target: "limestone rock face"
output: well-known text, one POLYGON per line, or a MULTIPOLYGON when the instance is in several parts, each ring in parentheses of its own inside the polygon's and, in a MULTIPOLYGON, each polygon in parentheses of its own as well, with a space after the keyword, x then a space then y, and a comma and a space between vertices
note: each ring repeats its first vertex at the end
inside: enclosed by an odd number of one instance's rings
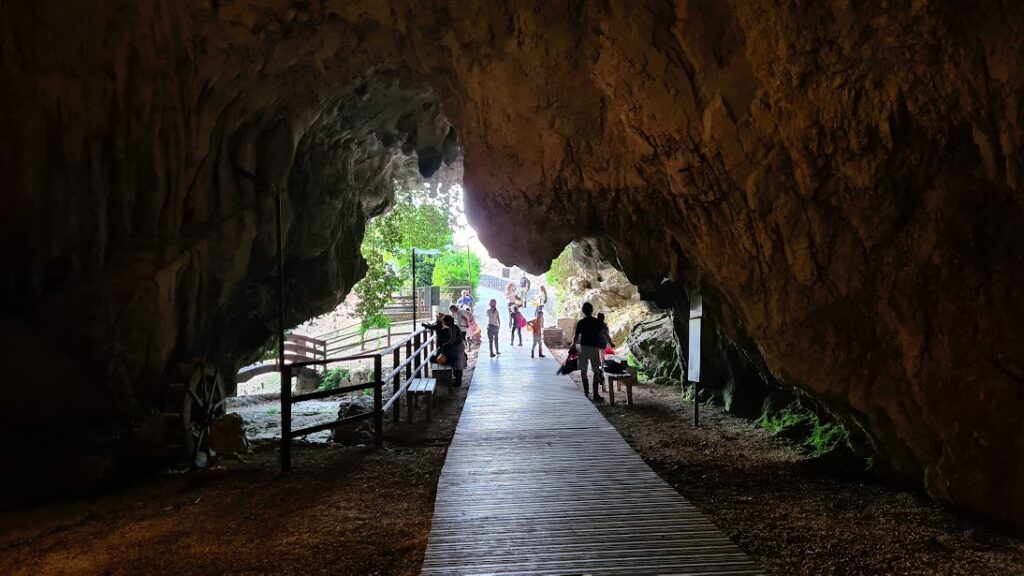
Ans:
POLYGON ((581 307, 584 302, 589 302, 593 305, 595 315, 603 312, 614 345, 619 353, 624 354, 628 351, 627 339, 635 325, 651 316, 650 307, 642 301, 637 287, 631 284, 624 274, 604 258, 600 251, 599 243, 592 240, 583 240, 573 243, 572 258, 569 275, 566 280, 566 286, 560 291, 559 310, 562 315, 573 320, 569 324, 572 328, 566 332, 566 338, 573 338, 575 321, 582 317, 581 307))
POLYGON ((665 279, 696 282, 717 311, 726 337, 755 349, 778 379, 803 390, 860 424, 892 467, 943 502, 997 521, 1024 525, 1024 287, 1023 4, 1010 2, 782 3, 754 0, 450 2, 439 0, 92 2, 9 3, 0 13, 1 174, 8 187, 0 227, 8 271, 2 284, 4 351, 25 364, 46 363, 51 385, 16 392, 11 423, 48 431, 57 418, 39 402, 44 396, 83 400, 70 412, 79 428, 97 431, 74 454, 124 453, 160 391, 167 363, 205 355, 229 369, 266 343, 273 321, 273 191, 283 192, 290 324, 332 305, 362 272, 356 247, 366 218, 388 206, 390 173, 406 162, 428 175, 463 146, 468 216, 493 255, 538 272, 573 238, 595 238, 634 284, 649 290, 665 279))

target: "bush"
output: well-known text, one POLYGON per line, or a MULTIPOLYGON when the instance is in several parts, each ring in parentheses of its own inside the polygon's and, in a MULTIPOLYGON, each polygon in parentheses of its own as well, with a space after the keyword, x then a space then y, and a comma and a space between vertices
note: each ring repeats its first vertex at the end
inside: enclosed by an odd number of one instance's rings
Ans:
POLYGON ((322 377, 318 390, 332 390, 341 387, 341 383, 351 376, 351 371, 346 368, 333 368, 326 371, 322 377))
POLYGON ((450 248, 438 256, 433 271, 432 284, 436 286, 470 286, 471 291, 475 291, 479 283, 481 265, 480 258, 474 253, 464 250, 450 248))

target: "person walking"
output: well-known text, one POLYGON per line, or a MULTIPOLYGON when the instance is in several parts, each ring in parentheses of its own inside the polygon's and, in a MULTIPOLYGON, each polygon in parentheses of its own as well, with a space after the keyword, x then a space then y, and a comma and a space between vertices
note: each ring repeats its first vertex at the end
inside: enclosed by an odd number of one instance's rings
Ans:
POLYGON ((527 303, 529 300, 529 293, 531 282, 524 272, 520 278, 519 285, 520 297, 523 303, 527 303))
POLYGON ((593 306, 589 301, 581 305, 584 318, 577 322, 575 334, 573 340, 573 349, 578 347, 579 359, 579 367, 585 395, 589 397, 587 367, 590 366, 594 374, 592 383, 594 401, 600 402, 604 399, 599 395, 600 361, 602 323, 598 319, 593 317, 593 306))
POLYGON ((467 359, 465 345, 465 338, 457 326, 453 317, 449 315, 445 315, 443 320, 444 328, 451 334, 443 346, 439 348, 440 353, 444 354, 448 364, 452 370, 453 382, 454 386, 458 387, 462 385, 463 372, 466 367, 467 359))
POLYGON ((535 313, 535 318, 527 324, 529 330, 533 337, 531 348, 531 358, 534 358, 534 349, 536 348, 538 355, 542 358, 546 356, 543 353, 542 338, 544 319, 543 310, 538 308, 535 313))
POLYGON ((519 346, 522 346, 522 327, 521 314, 519 311, 519 306, 515 304, 510 304, 509 308, 510 328, 511 339, 510 346, 515 345, 515 339, 517 332, 519 336, 519 346))
POLYGON ((498 302, 494 299, 489 300, 489 307, 487 311, 487 317, 488 321, 487 328, 487 333, 489 344, 490 355, 492 358, 500 354, 498 341, 500 326, 500 316, 496 306, 498 302))

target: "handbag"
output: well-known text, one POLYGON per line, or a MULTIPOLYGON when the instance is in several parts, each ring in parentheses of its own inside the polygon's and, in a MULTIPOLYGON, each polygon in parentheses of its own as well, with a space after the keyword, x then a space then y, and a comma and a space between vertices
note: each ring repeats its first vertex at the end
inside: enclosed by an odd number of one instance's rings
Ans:
POLYGON ((445 365, 447 364, 447 360, 446 356, 442 353, 437 355, 437 363, 441 365, 445 365))

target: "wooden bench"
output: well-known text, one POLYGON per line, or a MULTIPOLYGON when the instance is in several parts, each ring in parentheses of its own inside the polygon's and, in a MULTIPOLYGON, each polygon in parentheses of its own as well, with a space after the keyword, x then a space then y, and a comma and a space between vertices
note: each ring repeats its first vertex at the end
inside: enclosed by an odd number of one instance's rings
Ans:
POLYGON ((425 401, 426 407, 426 421, 432 421, 432 416, 433 398, 437 380, 434 378, 415 378, 410 380, 406 391, 407 403, 407 418, 409 423, 413 422, 413 412, 418 400, 421 398, 425 401))
POLYGON ((622 387, 625 386, 627 397, 627 404, 632 406, 633 402, 632 388, 637 382, 637 369, 633 367, 628 367, 626 372, 620 373, 615 373, 603 372, 603 376, 601 384, 602 390, 606 390, 606 381, 609 400, 609 405, 615 405, 615 387, 618 386, 619 391, 622 391, 622 387))

